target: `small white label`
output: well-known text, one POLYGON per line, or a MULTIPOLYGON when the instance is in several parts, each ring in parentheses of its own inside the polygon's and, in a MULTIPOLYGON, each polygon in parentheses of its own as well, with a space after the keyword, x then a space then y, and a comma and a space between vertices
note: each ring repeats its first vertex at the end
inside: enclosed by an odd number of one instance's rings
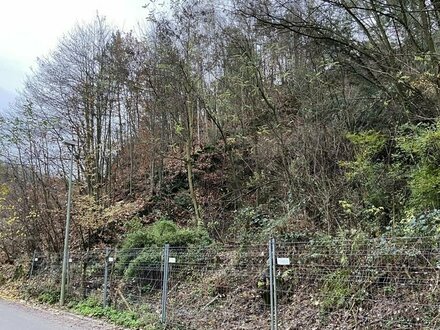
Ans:
POLYGON ((113 262, 114 260, 114 258, 113 257, 109 257, 108 260, 109 262, 113 262))
POLYGON ((73 262, 72 258, 69 258, 69 263, 72 263, 73 262))
POLYGON ((169 258, 169 263, 176 263, 176 258, 172 257, 169 258))
POLYGON ((290 258, 277 258, 277 264, 280 265, 290 265, 290 258))
POLYGON ((34 261, 38 261, 38 258, 35 258, 34 261))

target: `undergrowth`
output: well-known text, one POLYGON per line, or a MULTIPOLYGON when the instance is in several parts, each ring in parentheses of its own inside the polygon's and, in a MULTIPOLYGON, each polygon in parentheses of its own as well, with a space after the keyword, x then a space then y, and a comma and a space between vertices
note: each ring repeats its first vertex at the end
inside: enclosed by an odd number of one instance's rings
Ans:
POLYGON ((158 323, 157 316, 152 312, 144 308, 140 308, 135 311, 118 310, 112 307, 103 307, 101 302, 98 299, 91 297, 87 299, 79 302, 71 307, 73 311, 79 314, 90 317, 105 319, 117 325, 129 328, 149 330, 157 330, 162 329, 158 323))

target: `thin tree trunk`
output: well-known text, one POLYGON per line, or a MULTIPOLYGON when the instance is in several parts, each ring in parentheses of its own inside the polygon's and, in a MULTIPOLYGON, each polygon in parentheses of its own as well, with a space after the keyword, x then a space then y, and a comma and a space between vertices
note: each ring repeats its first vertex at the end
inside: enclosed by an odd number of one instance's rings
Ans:
POLYGON ((187 170, 187 176, 189 188, 190 195, 192 200, 197 227, 202 227, 202 222, 198 203, 197 198, 194 187, 193 176, 192 152, 193 136, 193 119, 194 114, 191 102, 189 100, 186 105, 187 115, 187 127, 188 131, 187 134, 187 138, 185 151, 185 158, 187 170))

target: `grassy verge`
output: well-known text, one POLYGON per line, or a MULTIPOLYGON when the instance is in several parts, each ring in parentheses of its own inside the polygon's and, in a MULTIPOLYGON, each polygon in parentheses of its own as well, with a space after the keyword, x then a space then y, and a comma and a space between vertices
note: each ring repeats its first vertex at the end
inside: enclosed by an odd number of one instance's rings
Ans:
POLYGON ((140 308, 135 311, 119 310, 112 307, 103 307, 100 301, 92 297, 76 303, 71 303, 69 306, 72 311, 85 316, 103 319, 107 320, 114 324, 127 328, 143 329, 148 330, 158 330, 162 329, 159 324, 157 316, 146 307, 140 308))

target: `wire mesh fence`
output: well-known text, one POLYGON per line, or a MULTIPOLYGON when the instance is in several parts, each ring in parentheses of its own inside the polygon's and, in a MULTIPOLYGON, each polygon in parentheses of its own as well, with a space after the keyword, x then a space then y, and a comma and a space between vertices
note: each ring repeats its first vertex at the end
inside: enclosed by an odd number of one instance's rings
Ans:
POLYGON ((115 304, 117 308, 123 308, 130 309, 130 306, 135 305, 139 306, 147 304, 155 308, 153 310, 159 310, 160 298, 162 283, 162 270, 163 266, 162 247, 152 247, 147 249, 133 249, 122 252, 115 251, 113 255, 113 270, 109 279, 109 295, 111 304, 115 304))
POLYGON ((438 329, 439 303, 439 246, 434 238, 359 239, 319 240, 308 242, 283 242, 277 244, 277 255, 288 257, 291 262, 289 266, 278 266, 277 280, 280 284, 276 295, 280 298, 279 323, 281 329, 295 329, 303 326, 310 327, 334 329, 438 329))
MULTIPOLYGON (((69 254, 68 260, 66 284, 66 292, 70 301, 78 301, 88 297, 101 295, 103 291, 104 266, 105 256, 102 250, 97 249, 92 251, 78 252, 73 252, 69 254)), ((29 281, 29 286, 39 298, 43 301, 47 299, 52 303, 59 299, 59 294, 61 283, 62 262, 63 254, 56 254, 34 253, 33 257, 30 264, 29 281)))
MULTIPOLYGON (((93 297, 114 308, 131 310, 144 306, 157 314, 170 329, 347 329, 440 329, 440 247, 435 237, 419 238, 367 239, 323 238, 305 241, 281 241, 265 244, 230 246, 223 245, 179 247, 151 247, 142 249, 120 250, 107 248, 73 253, 69 256, 69 262, 67 302, 93 297)), ((62 255, 36 253, 30 266, 29 283, 40 283, 40 289, 59 290, 61 274, 62 255)))
POLYGON ((218 246, 202 249, 170 248, 170 267, 167 323, 173 326, 188 329, 264 329, 269 327, 269 317, 268 306, 269 302, 268 283, 260 283, 267 279, 267 245, 257 246, 218 246))

